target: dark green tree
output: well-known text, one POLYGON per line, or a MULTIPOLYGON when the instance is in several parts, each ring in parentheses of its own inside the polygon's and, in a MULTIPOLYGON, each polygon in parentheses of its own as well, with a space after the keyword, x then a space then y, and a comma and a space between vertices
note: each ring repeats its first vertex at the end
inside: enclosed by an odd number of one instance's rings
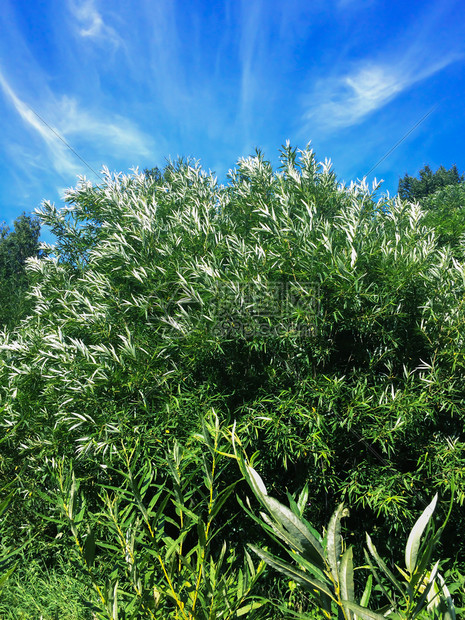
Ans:
POLYGON ((156 166, 149 169, 149 168, 144 169, 144 173, 148 179, 149 178, 150 178, 154 180, 154 182, 159 182, 163 179, 163 174, 161 170, 156 166))
POLYGON ((38 218, 30 215, 23 214, 15 220, 13 230, 4 223, 0 226, 0 326, 12 327, 20 321, 27 313, 31 306, 31 302, 27 298, 26 293, 30 282, 30 278, 26 270, 26 259, 34 256, 38 257, 40 253, 39 246, 40 224, 38 218))
POLYGON ((465 183, 449 185, 438 190, 433 194, 422 199, 421 205, 425 211, 425 223, 429 228, 434 229, 438 245, 442 247, 449 246, 455 257, 463 260, 463 238, 465 231, 465 183))
POLYGON ((417 202, 443 188, 450 185, 457 185, 464 182, 465 176, 460 174, 455 163, 448 171, 444 166, 440 166, 436 172, 431 171, 430 166, 426 165, 419 171, 419 178, 413 177, 406 173, 399 181, 398 188, 399 197, 410 202, 417 202))
POLYGON ((407 174, 399 180, 398 192, 401 199, 411 202, 418 202, 425 212, 424 222, 430 231, 434 231, 436 240, 440 247, 448 246, 456 258, 463 258, 462 239, 465 229, 465 175, 459 173, 456 164, 447 171, 443 165, 434 173, 429 166, 425 166, 419 173, 419 178, 412 177, 407 174))

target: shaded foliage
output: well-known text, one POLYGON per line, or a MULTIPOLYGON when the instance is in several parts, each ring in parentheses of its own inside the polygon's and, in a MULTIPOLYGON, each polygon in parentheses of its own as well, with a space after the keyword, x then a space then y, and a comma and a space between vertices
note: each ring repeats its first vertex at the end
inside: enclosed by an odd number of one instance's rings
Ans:
POLYGON ((450 247, 453 253, 459 258, 463 255, 461 248, 464 242, 465 224, 465 183, 450 185, 438 190, 433 194, 427 197, 422 200, 422 207, 426 210, 425 220, 425 224, 434 229, 439 245, 450 247))
POLYGON ((16 324, 27 314, 31 305, 25 295, 31 280, 26 272, 26 260, 31 257, 36 257, 40 255, 39 246, 40 224, 38 218, 24 214, 15 220, 13 230, 4 224, 0 226, 0 326, 11 327, 16 324))

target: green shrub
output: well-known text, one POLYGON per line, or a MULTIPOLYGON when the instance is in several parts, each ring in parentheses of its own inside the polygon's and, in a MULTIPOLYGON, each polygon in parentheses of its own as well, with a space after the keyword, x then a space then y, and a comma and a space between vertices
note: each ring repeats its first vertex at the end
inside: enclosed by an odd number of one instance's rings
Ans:
MULTIPOLYGON (((56 246, 27 266, 33 282, 31 316, 0 336, 1 453, 0 476, 14 488, 14 516, 5 522, 7 536, 20 542, 35 532, 37 553, 52 556, 57 526, 43 518, 51 463, 74 458, 74 468, 92 508, 100 502, 96 493, 121 446, 141 442, 152 455, 162 455, 174 435, 182 445, 192 433, 199 432, 204 414, 214 407, 223 423, 237 422, 237 429, 248 449, 261 451, 260 471, 277 497, 308 485, 314 524, 321 529, 340 500, 351 506, 350 523, 355 535, 374 530, 392 546, 385 551, 394 555, 422 505, 437 492, 447 498, 456 479, 456 506, 464 504, 465 352, 464 263, 457 248, 438 244, 434 227, 427 224, 422 208, 372 192, 363 183, 342 187, 328 164, 319 164, 311 150, 296 151, 288 145, 282 149, 280 167, 276 172, 262 154, 239 161, 224 187, 192 160, 171 164, 160 174, 110 175, 97 187, 84 180, 66 193, 63 210, 45 203, 40 218, 57 236, 56 246)), ((464 513, 456 508, 451 516, 443 554, 452 558, 463 552, 464 513)), ((243 527, 236 544, 243 543, 243 527)))
MULTIPOLYGON (((296 503, 290 495, 290 509, 269 496, 262 479, 258 474, 235 449, 241 470, 252 491, 266 513, 253 511, 249 502, 243 509, 291 556, 292 564, 250 543, 250 548, 265 562, 298 584, 309 593, 324 617, 345 620, 381 620, 386 617, 398 620, 412 620, 416 618, 441 618, 445 620, 456 620, 455 608, 448 587, 438 571, 439 561, 431 567, 432 554, 449 517, 450 509, 442 526, 435 532, 431 519, 437 503, 437 495, 425 509, 410 532, 405 549, 405 569, 395 566, 400 575, 396 577, 378 553, 369 535, 366 536, 369 555, 365 549, 365 558, 370 572, 360 599, 355 596, 355 577, 352 546, 346 546, 341 535, 341 519, 349 514, 342 503, 333 514, 322 537, 303 516, 308 497, 308 487, 304 488, 296 503), (373 576, 388 604, 375 612, 368 607, 372 590, 373 576)), ((297 615, 302 618, 311 616, 297 615)))
POLYGON ((104 484, 99 489, 100 504, 95 511, 89 510, 74 474, 67 474, 61 464, 57 467, 57 477, 60 489, 59 496, 62 512, 74 538, 77 554, 93 585, 99 600, 91 606, 97 618, 117 619, 172 618, 191 620, 231 619, 240 617, 263 618, 261 608, 267 601, 262 597, 250 595, 265 565, 255 566, 247 552, 239 554, 222 536, 231 534, 230 519, 223 519, 222 508, 236 486, 237 480, 224 481, 224 442, 217 417, 213 414, 210 419, 210 426, 204 425, 202 452, 192 446, 182 449, 176 441, 164 460, 167 478, 161 483, 150 456, 139 441, 131 450, 123 446, 115 459, 121 469, 111 467, 111 476, 119 480, 119 484, 104 484))
MULTIPOLYGON (((310 498, 307 484, 296 500, 288 493, 290 508, 271 497, 258 473, 248 462, 233 428, 221 428, 217 415, 212 412, 197 435, 182 449, 176 441, 164 460, 156 459, 167 474, 161 481, 151 456, 139 442, 132 449, 122 446, 108 472, 110 482, 97 488, 100 504, 91 510, 72 471, 66 471, 62 462, 54 466, 59 495, 50 497, 61 505, 60 538, 65 542, 68 527, 75 542, 75 551, 83 573, 78 583, 93 583, 94 597, 80 587, 81 603, 98 618, 182 618, 196 620, 223 618, 328 618, 376 620, 387 617, 400 620, 428 618, 456 619, 455 609, 448 586, 438 570, 439 562, 431 566, 432 556, 449 517, 453 502, 441 527, 436 532, 432 518, 437 502, 437 495, 426 508, 411 530, 405 549, 405 568, 391 568, 380 556, 368 534, 364 566, 355 568, 353 547, 346 545, 341 534, 341 519, 349 514, 342 504, 336 509, 322 537, 304 516, 310 498), (238 487, 238 480, 225 479, 226 460, 237 461, 246 482, 260 505, 258 512, 248 499, 238 500, 244 511, 269 535, 276 545, 287 552, 291 561, 282 559, 275 551, 248 544, 262 562, 256 568, 247 551, 222 538, 238 530, 241 521, 225 512, 226 501, 238 487), (291 580, 287 587, 275 580, 260 588, 265 562, 291 580), (371 574, 361 583, 360 568, 371 574), (302 590, 310 597, 306 602, 302 590), (233 437, 233 452, 229 439, 233 437)), ((48 609, 58 609, 64 602, 55 594, 48 602, 48 609)), ((463 578, 458 574, 451 580, 452 592, 463 585, 463 578)), ((31 608, 40 608, 39 597, 31 608)))

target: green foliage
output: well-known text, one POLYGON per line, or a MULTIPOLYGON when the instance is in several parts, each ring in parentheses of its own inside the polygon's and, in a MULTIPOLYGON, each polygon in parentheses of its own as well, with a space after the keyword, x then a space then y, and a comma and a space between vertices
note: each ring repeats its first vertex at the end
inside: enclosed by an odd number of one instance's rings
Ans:
POLYGON ((422 207, 426 210, 425 223, 432 228, 433 228, 437 236, 438 244, 444 247, 450 247, 453 253, 459 260, 463 260, 464 252, 465 216, 465 183, 450 185, 438 190, 433 194, 427 197, 422 200, 422 207))
POLYGON ((48 566, 39 559, 25 559, 17 568, 3 589, 0 595, 0 617, 4 620, 96 620, 91 607, 84 605, 83 600, 89 599, 91 594, 91 585, 80 576, 76 576, 76 567, 67 562, 58 561, 56 565, 52 567, 48 566))
POLYGON ((145 168, 144 173, 147 177, 151 177, 153 179, 154 183, 159 183, 162 181, 163 173, 157 166, 150 169, 146 169, 145 168))
POLYGON ((411 202, 417 202, 435 193, 439 190, 448 186, 462 184, 465 180, 465 174, 460 175, 456 165, 453 165, 448 171, 441 165, 434 174, 428 164, 419 171, 419 179, 406 174, 399 180, 398 189, 399 196, 404 200, 411 202))
POLYGON ((23 214, 15 220, 13 232, 4 224, 0 226, 0 327, 11 328, 24 318, 30 309, 30 303, 26 295, 28 287, 31 283, 25 269, 27 258, 39 256, 39 244, 40 224, 37 218, 23 214))
POLYGON ((465 231, 464 219, 465 211, 465 175, 460 175, 456 166, 447 171, 442 165, 434 174, 429 167, 425 166, 419 173, 419 179, 405 175, 399 182, 399 195, 402 199, 420 203, 425 212, 424 224, 434 232, 439 246, 451 248, 455 257, 463 261, 463 238, 465 231))
MULTIPOLYGON (((431 520, 437 501, 437 495, 426 508, 411 530, 405 549, 405 569, 396 568, 406 582, 400 582, 379 555, 367 533, 367 543, 369 554, 365 551, 366 560, 371 572, 367 580, 359 603, 356 602, 353 557, 353 547, 345 546, 341 534, 341 519, 349 514, 342 504, 334 511, 323 537, 318 533, 302 515, 308 498, 308 490, 305 486, 296 503, 289 495, 290 504, 289 508, 269 496, 263 481, 255 469, 248 465, 243 455, 235 449, 240 468, 250 488, 266 513, 253 511, 249 502, 247 507, 242 504, 245 510, 290 556, 292 564, 255 545, 248 545, 262 560, 298 584, 308 592, 326 618, 377 620, 387 617, 399 620, 412 620, 416 618, 442 618, 446 620, 455 620, 456 615, 451 596, 442 576, 438 572, 439 561, 430 568, 431 557, 445 524, 435 534, 431 520), (384 608, 373 611, 368 608, 374 577, 388 603, 384 608)), ((296 617, 304 618, 308 616, 296 613, 296 617)))
POLYGON ((10 577, 15 571, 18 561, 24 550, 32 541, 31 539, 25 541, 19 546, 16 536, 6 536, 5 531, 4 523, 6 515, 9 511, 11 512, 13 494, 8 485, 1 489, 0 500, 0 598, 2 593, 2 590, 10 577))
MULTIPOLYGON (((0 593, 5 583, 13 572, 15 567, 14 565, 15 553, 2 537, 0 539, 0 593)), ((6 497, 0 498, 0 533, 1 531, 1 521, 4 514, 10 505, 12 493, 9 493, 6 497)))
POLYGON ((123 446, 115 458, 110 477, 119 482, 100 486, 98 507, 89 510, 75 474, 67 475, 60 463, 57 469, 61 506, 72 533, 78 553, 101 602, 92 606, 98 618, 118 619, 171 618, 203 620, 230 619, 245 616, 252 619, 267 600, 251 596, 251 592, 264 567, 263 563, 256 568, 246 552, 243 562, 239 560, 234 549, 221 539, 231 520, 222 521, 220 513, 237 482, 224 483, 223 449, 218 418, 213 413, 201 436, 203 452, 191 448, 184 450, 175 442, 164 461, 164 468, 168 473, 167 479, 162 481, 149 456, 139 442, 130 450, 123 446))
MULTIPOLYGON (((123 446, 141 445, 153 459, 163 456, 175 437, 181 446, 202 429, 202 419, 213 407, 224 424, 237 420, 237 430, 248 450, 261 452, 260 471, 278 499, 307 485, 316 529, 327 523, 333 506, 343 501, 352 507, 348 522, 355 536, 369 530, 386 544, 385 557, 394 557, 423 503, 437 493, 448 498, 453 479, 457 488, 443 554, 452 558, 463 553, 464 516, 460 508, 465 498, 465 437, 464 262, 455 248, 441 242, 425 208, 378 195, 363 185, 340 186, 328 162, 320 165, 310 148, 299 152, 286 145, 281 152, 281 166, 276 172, 262 154, 239 161, 224 187, 189 159, 171 163, 159 174, 107 175, 98 187, 84 180, 67 192, 63 210, 45 202, 40 218, 58 238, 55 247, 27 265, 33 279, 31 316, 0 336, 0 476, 12 486, 14 511, 5 516, 4 534, 20 544, 36 533, 36 552, 54 561, 58 523, 45 518, 59 519, 45 499, 50 491, 50 463, 71 460, 92 515, 102 503, 98 493, 123 446)), ((249 537, 243 522, 224 526, 238 547, 249 537)), ((225 478, 233 476, 233 461, 225 463, 225 478)), ((224 505, 225 516, 234 513, 230 497, 224 505)), ((119 483, 129 484, 119 472, 119 483)))

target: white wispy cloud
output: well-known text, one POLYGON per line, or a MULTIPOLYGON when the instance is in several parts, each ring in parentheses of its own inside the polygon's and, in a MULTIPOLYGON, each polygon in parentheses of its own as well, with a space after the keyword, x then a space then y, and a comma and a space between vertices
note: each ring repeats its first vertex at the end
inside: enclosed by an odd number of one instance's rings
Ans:
MULTIPOLYGON (((74 175, 78 173, 79 169, 68 152, 66 147, 58 138, 38 117, 32 110, 15 92, 6 79, 2 72, 0 72, 0 86, 6 96, 10 101, 19 115, 28 127, 31 129, 45 142, 49 157, 55 170, 61 174, 70 174, 74 175)), ((54 127, 54 131, 59 132, 54 127)))
POLYGON ((401 59, 391 58, 387 61, 373 62, 367 61, 361 62, 345 74, 318 80, 306 98, 306 111, 304 115, 304 123, 329 131, 354 125, 362 121, 370 114, 384 106, 405 90, 445 68, 461 56, 456 53, 442 55, 437 61, 428 63, 423 57, 418 55, 412 48, 401 59))
POLYGON ((25 101, 19 97, 4 75, 0 71, 0 87, 26 125, 35 135, 40 137, 46 145, 48 158, 56 171, 64 175, 76 175, 83 170, 76 157, 63 141, 69 143, 87 157, 87 153, 92 153, 91 160, 99 159, 99 164, 92 164, 98 168, 103 164, 118 157, 123 160, 132 159, 131 165, 137 164, 139 159, 151 155, 153 151, 151 139, 139 130, 133 122, 122 116, 114 113, 102 117, 101 113, 92 113, 79 104, 75 98, 64 96, 57 100, 51 92, 41 107, 41 117, 50 127, 45 124, 25 101))
POLYGON ((265 19, 263 13, 263 8, 261 0, 251 4, 244 2, 241 3, 242 23, 240 47, 239 51, 241 64, 241 105, 243 110, 251 104, 256 94, 257 86, 257 69, 260 63, 262 53, 263 43, 262 37, 265 19))
POLYGON ((109 113, 104 117, 99 113, 92 113, 81 106, 75 98, 65 96, 55 105, 55 112, 60 119, 59 125, 63 134, 71 138, 76 137, 82 142, 92 144, 93 150, 100 153, 111 152, 112 157, 125 157, 129 154, 136 159, 150 155, 151 151, 151 139, 138 129, 136 125, 128 119, 115 113, 109 113))
POLYGON ((369 114, 387 103, 404 89, 406 85, 405 78, 399 76, 393 68, 373 64, 359 67, 352 72, 340 77, 319 80, 315 85, 305 117, 307 121, 315 121, 320 128, 335 128, 346 127, 356 124, 369 114))
MULTIPOLYGON (((182 36, 179 30, 176 14, 176 3, 171 0, 141 0, 142 16, 147 28, 143 29, 143 34, 140 39, 131 45, 133 52, 130 59, 132 72, 136 73, 144 84, 144 89, 150 88, 151 92, 164 107, 169 112, 184 118, 189 117, 189 109, 193 96, 193 91, 188 79, 186 60, 182 50, 182 36), (139 61, 143 58, 144 62, 139 61)), ((190 47, 190 54, 194 53, 195 45, 193 41, 190 47)))
POLYGON ((69 9, 76 21, 76 25, 80 36, 88 38, 94 38, 106 39, 115 45, 119 45, 121 41, 119 36, 115 29, 108 25, 104 20, 101 13, 97 8, 94 0, 69 0, 68 5, 69 9))

